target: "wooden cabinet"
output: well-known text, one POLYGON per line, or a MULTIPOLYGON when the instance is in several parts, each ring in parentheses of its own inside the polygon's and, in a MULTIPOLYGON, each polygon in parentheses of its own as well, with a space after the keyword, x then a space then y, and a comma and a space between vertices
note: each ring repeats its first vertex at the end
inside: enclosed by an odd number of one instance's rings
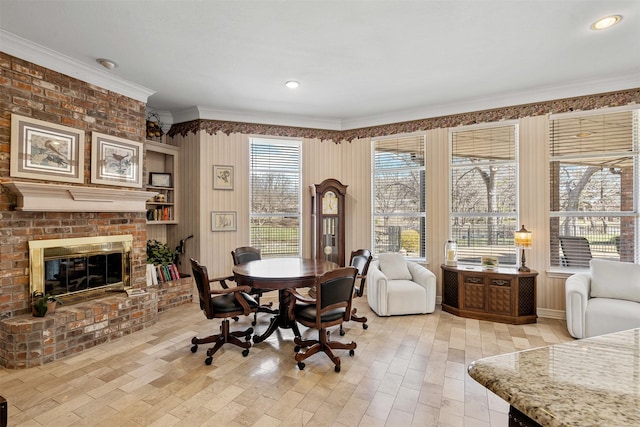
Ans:
POLYGON ((442 265, 443 279, 443 298, 442 307, 444 311, 463 317, 514 324, 535 323, 537 318, 536 309, 536 282, 537 272, 520 272, 514 268, 501 268, 494 270, 484 270, 480 267, 462 266, 453 267, 442 265))
POLYGON ((177 224, 179 216, 176 190, 177 186, 178 174, 177 168, 178 164, 178 147, 153 141, 147 140, 145 144, 146 167, 145 180, 147 190, 160 193, 154 200, 147 201, 146 205, 147 213, 147 224, 177 224))

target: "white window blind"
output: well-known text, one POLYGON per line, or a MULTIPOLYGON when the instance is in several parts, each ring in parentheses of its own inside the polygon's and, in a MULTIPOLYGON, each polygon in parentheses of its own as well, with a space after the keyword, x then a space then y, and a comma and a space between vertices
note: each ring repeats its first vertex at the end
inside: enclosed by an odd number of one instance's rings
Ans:
POLYGON ((250 146, 250 244, 255 247, 260 248, 263 256, 301 256, 301 143, 293 141, 251 138, 250 146))
POLYGON ((484 255, 497 257, 500 265, 516 265, 516 252, 514 247, 513 234, 518 228, 517 219, 517 125, 507 125, 505 126, 483 127, 450 131, 451 145, 451 202, 450 225, 451 237, 457 241, 459 262, 472 264, 479 263, 484 255))
POLYGON ((398 252, 405 253, 408 257, 422 259, 426 258, 425 247, 425 229, 426 225, 425 202, 425 135, 414 135, 377 140, 373 141, 373 213, 373 246, 374 253, 398 252))
POLYGON ((589 262, 593 257, 635 262, 637 255, 637 196, 638 110, 603 113, 578 113, 553 117, 550 121, 549 137, 550 151, 550 257, 552 267, 589 268, 589 262))

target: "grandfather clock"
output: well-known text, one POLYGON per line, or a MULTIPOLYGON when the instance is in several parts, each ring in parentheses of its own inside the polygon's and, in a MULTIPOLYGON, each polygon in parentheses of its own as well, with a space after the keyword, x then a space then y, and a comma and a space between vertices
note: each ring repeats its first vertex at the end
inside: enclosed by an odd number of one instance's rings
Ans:
POLYGON ((337 179, 326 179, 322 183, 314 185, 312 197, 312 214, 314 227, 313 238, 314 236, 313 253, 315 258, 332 261, 341 266, 345 266, 345 198, 347 186, 342 184, 337 179))

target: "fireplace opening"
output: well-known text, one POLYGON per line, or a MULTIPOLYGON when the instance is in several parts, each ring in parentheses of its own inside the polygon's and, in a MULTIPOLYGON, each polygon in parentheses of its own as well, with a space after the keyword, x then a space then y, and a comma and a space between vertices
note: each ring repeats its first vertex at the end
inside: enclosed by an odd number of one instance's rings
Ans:
POLYGON ((124 290, 130 286, 131 278, 131 250, 133 238, 130 234, 120 236, 104 236, 83 238, 29 241, 30 257, 30 283, 31 293, 40 292, 59 297, 66 303, 74 303, 99 297, 104 293, 124 290))

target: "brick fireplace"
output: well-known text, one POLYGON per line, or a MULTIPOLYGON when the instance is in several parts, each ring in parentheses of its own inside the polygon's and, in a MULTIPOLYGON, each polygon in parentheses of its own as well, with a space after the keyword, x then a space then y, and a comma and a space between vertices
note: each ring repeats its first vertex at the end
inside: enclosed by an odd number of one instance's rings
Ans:
MULTIPOLYGON (((128 297, 124 292, 76 304, 66 304, 52 315, 41 318, 32 317, 30 308, 29 241, 125 235, 132 236, 130 285, 135 288, 146 287, 146 217, 144 208, 118 209, 122 201, 132 197, 138 200, 149 196, 145 191, 91 184, 90 162, 85 161, 82 184, 65 184, 35 180, 16 180, 10 176, 11 113, 77 129, 85 132, 85 140, 90 141, 92 131, 136 141, 145 141, 145 103, 0 52, 0 83, 3 87, 0 102, 0 365, 12 368, 37 366, 137 331, 155 322, 160 311, 191 300, 191 283, 189 278, 161 287, 155 287, 142 295, 128 297), (61 207, 52 206, 48 198, 57 192, 75 200, 61 203, 61 207), (26 202, 21 194, 35 186, 39 195, 26 202), (91 198, 109 208, 96 209, 86 202, 91 198), (105 197, 115 199, 114 203, 104 202, 105 197), (68 204, 75 204, 75 208, 69 209, 68 204)), ((85 145, 84 159, 91 159, 91 143, 85 145)))

